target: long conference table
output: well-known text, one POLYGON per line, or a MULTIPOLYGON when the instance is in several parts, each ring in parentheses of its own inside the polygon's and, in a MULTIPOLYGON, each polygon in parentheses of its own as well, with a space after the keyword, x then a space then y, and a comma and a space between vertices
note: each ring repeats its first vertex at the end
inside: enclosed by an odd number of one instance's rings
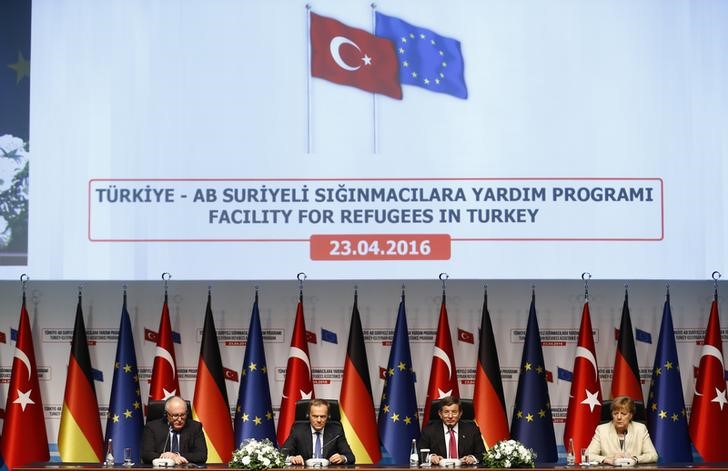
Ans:
MULTIPOLYGON (((118 471, 125 469, 166 469, 164 468, 154 468, 150 465, 135 465, 131 466, 117 465, 112 468, 99 463, 68 463, 52 462, 50 463, 42 463, 13 468, 13 471, 50 471, 55 470, 76 471, 108 471, 112 469, 118 471)), ((706 470, 728 470, 728 462, 724 463, 690 463, 666 465, 646 464, 630 467, 641 471, 668 469, 672 471, 701 469, 706 470)), ((407 466, 356 465, 348 466, 329 466, 326 468, 340 471, 389 471, 414 469, 407 466)), ((532 469, 539 471, 567 470, 578 471, 586 471, 590 469, 621 469, 610 465, 582 466, 577 465, 569 466, 562 464, 555 464, 550 466, 542 465, 532 469)), ((210 464, 199 466, 193 465, 173 467, 177 469, 183 468, 190 469, 202 468, 223 471, 239 471, 239 468, 230 468, 224 464, 210 464)), ((310 468, 302 466, 288 466, 283 470, 287 469, 303 471, 310 468)), ((486 468, 482 465, 463 466, 460 468, 486 468)), ((439 469, 446 469, 435 466, 432 471, 439 469)))

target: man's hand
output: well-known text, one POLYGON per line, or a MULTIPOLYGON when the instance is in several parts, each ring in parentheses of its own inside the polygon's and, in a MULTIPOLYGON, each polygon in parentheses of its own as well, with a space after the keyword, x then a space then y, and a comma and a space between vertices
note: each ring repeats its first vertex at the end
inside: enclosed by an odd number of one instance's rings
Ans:
POLYGON ((303 455, 294 455, 296 456, 291 456, 290 455, 289 460, 292 465, 304 465, 304 460, 302 456, 303 455))
POLYGON ((437 465, 443 458, 442 456, 434 454, 431 454, 431 463, 437 465))
POLYGON ((329 458, 329 462, 333 464, 341 464, 346 463, 346 459, 344 456, 337 453, 333 455, 329 458))
POLYGON ((177 453, 171 452, 165 452, 160 455, 160 458, 164 459, 168 459, 172 460, 175 464, 175 465, 186 464, 188 463, 188 460, 183 456, 177 453))
POLYGON ((477 463, 477 459, 472 455, 465 455, 461 460, 462 463, 465 464, 472 465, 470 464, 475 464, 477 463))

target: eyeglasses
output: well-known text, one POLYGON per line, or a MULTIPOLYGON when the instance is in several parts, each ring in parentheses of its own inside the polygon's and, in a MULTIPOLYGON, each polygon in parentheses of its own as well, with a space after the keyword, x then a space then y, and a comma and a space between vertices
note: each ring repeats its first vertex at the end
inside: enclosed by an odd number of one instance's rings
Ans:
POLYGON ((461 413, 459 411, 455 412, 456 411, 442 411, 439 413, 443 416, 448 417, 452 417, 457 416, 461 413))
POLYGON ((181 419, 186 418, 187 414, 186 412, 184 413, 176 414, 172 414, 168 412, 165 412, 168 417, 173 420, 177 420, 181 419))

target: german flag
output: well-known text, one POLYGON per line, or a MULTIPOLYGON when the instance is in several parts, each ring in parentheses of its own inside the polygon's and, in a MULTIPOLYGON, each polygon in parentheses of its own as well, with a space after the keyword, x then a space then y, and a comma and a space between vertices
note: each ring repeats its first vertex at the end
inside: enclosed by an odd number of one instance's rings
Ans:
POLYGON ((377 424, 372 395, 372 390, 360 316, 358 308, 358 296, 355 292, 351 322, 340 397, 341 419, 345 434, 355 456, 357 464, 370 464, 377 463, 381 457, 377 424))
POLYGON ((61 460, 65 462, 101 462, 103 454, 103 441, 98 404, 93 381, 91 364, 81 304, 83 299, 79 293, 67 375, 64 399, 59 429, 58 446, 61 460))
POLYGON ((484 439, 487 447, 491 447, 499 441, 509 438, 509 433, 500 368, 492 325, 487 304, 487 288, 484 294, 480 332, 479 349, 473 400, 475 417, 484 439))
POLYGON ((620 325, 619 337, 616 351, 611 389, 611 397, 628 396, 634 401, 644 403, 637 360, 633 329, 632 327, 628 302, 628 294, 625 289, 625 294, 620 325))
POLYGON ((208 451, 208 463, 226 463, 230 461, 233 449, 233 435, 232 424, 222 361, 211 307, 211 295, 208 291, 208 295, 197 375, 193 400, 193 416, 203 424, 208 451))

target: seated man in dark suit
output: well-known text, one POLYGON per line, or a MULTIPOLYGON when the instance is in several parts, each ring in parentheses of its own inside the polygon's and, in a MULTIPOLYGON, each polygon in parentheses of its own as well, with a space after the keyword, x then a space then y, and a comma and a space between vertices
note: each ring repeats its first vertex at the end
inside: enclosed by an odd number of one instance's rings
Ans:
POLYGON ((476 464, 481 459, 485 450, 483 438, 477 425, 471 421, 460 421, 462 411, 459 399, 449 396, 440 401, 440 408, 438 414, 441 420, 431 422, 423 429, 419 443, 419 449, 430 449, 432 464, 437 464, 444 458, 458 458, 465 464, 476 464))
POLYGON ((355 458, 345 436, 342 426, 337 423, 331 423, 327 425, 329 410, 329 402, 322 399, 312 399, 309 404, 309 423, 294 423, 289 436, 280 450, 289 456, 291 465, 303 465, 306 460, 312 458, 327 458, 331 464, 354 464, 355 458))
POLYGON ((147 422, 143 431, 141 443, 141 459, 143 463, 150 463, 157 458, 171 459, 176 465, 189 463, 204 464, 207 459, 207 448, 202 426, 199 422, 192 420, 187 409, 187 402, 178 396, 174 396, 167 399, 165 403, 165 417, 147 422))

